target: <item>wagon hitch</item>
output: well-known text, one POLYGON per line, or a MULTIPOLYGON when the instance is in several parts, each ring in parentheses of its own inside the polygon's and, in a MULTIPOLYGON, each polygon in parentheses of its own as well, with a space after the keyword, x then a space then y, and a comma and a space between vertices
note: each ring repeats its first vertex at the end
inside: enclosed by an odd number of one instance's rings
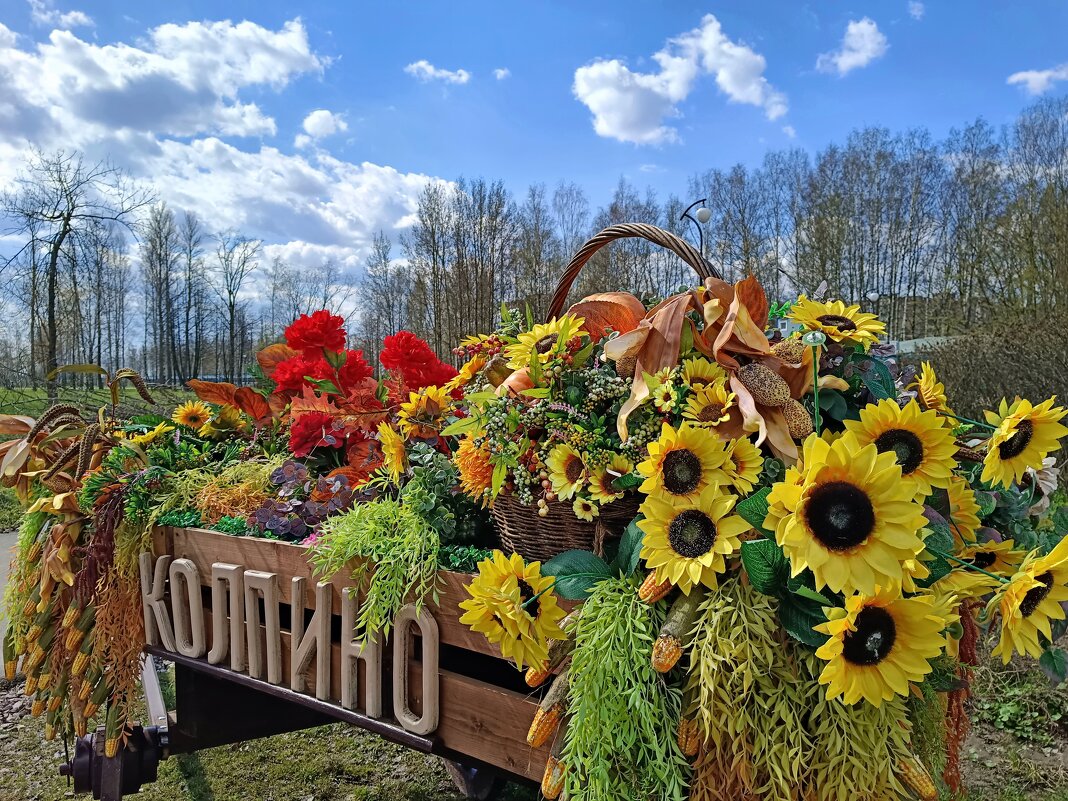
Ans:
POLYGON ((73 789, 76 794, 92 792, 92 798, 107 801, 121 799, 122 795, 137 793, 143 784, 156 781, 158 764, 166 755, 166 732, 154 726, 145 728, 134 726, 125 744, 114 758, 107 758, 104 753, 105 741, 105 732, 102 726, 90 735, 75 739, 75 752, 70 761, 60 765, 59 773, 73 779, 73 789))

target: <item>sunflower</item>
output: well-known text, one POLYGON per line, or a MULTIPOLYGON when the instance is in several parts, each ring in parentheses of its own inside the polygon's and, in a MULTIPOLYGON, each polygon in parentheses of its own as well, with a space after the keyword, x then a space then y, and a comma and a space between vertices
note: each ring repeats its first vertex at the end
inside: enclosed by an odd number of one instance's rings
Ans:
POLYGON ((509 558, 497 549, 491 557, 478 563, 479 575, 465 588, 471 598, 458 604, 465 612, 458 621, 485 636, 489 642, 499 644, 503 656, 514 661, 518 667, 543 665, 547 659, 548 639, 567 639, 559 624, 565 614, 558 604, 552 589, 555 578, 541 575, 539 561, 524 565, 522 557, 513 553, 509 558))
POLYGON ((677 430, 665 423, 662 428, 659 439, 648 444, 649 458, 639 464, 636 468, 646 479, 639 489, 649 496, 662 491, 678 498, 689 498, 700 495, 707 487, 726 483, 727 479, 724 468, 727 456, 724 443, 708 432, 685 423, 677 430))
POLYGON ((172 416, 173 422, 194 429, 198 429, 208 422, 212 414, 210 407, 201 401, 187 401, 176 408, 172 416))
POLYGON ((640 555, 648 567, 655 570, 657 583, 669 581, 688 595, 693 587, 700 584, 713 589, 718 586, 718 575, 726 570, 725 557, 736 552, 740 546, 739 536, 752 527, 738 515, 729 515, 737 499, 714 486, 708 486, 701 493, 675 499, 665 495, 650 495, 642 504, 640 512, 645 517, 637 524, 645 534, 640 555))
POLYGON ((842 301, 822 302, 810 300, 802 294, 791 307, 789 316, 792 321, 806 329, 820 331, 833 341, 845 345, 860 345, 866 350, 885 332, 885 324, 872 314, 860 312, 860 305, 846 306, 842 301))
POLYGON ((242 418, 242 414, 237 408, 226 406, 220 408, 216 414, 200 428, 198 433, 204 437, 217 440, 222 439, 234 432, 247 430, 247 424, 242 418))
POLYGON ((921 365, 921 369, 914 382, 906 388, 915 389, 921 403, 925 409, 934 411, 953 416, 953 412, 948 405, 948 401, 944 385, 939 381, 931 364, 925 361, 921 365))
POLYGON ((463 437, 453 458, 458 470, 460 487, 467 496, 485 506, 490 502, 492 491, 494 466, 490 460, 490 454, 484 449, 478 446, 471 437, 463 437))
POLYGON ((1009 577, 1016 573, 1024 557, 1024 552, 1015 549, 1013 539, 1000 542, 993 541, 980 543, 973 542, 957 549, 956 557, 980 570, 974 570, 967 566, 954 562, 952 571, 935 583, 945 591, 952 591, 963 598, 978 598, 984 596, 999 587, 1001 583, 995 576, 1009 577))
POLYGON ((978 515, 980 508, 973 490, 966 480, 954 474, 947 489, 949 514, 948 519, 952 530, 957 537, 957 541, 974 542, 976 538, 976 533, 980 525, 980 520, 978 515))
POLYGON ((554 356, 562 353, 569 341, 579 334, 585 319, 567 313, 558 319, 554 317, 547 323, 534 325, 530 331, 518 335, 516 342, 505 348, 505 355, 508 359, 508 366, 513 369, 519 369, 530 366, 534 355, 537 354, 539 361, 544 364, 554 356))
POLYGON ((630 473, 634 470, 633 463, 621 454, 613 454, 611 458, 607 464, 594 470, 589 480, 589 492, 591 499, 602 505, 623 498, 624 492, 614 487, 613 483, 617 478, 630 473))
POLYGON ((561 444, 553 447, 546 461, 549 477, 553 491, 562 500, 571 499, 583 486, 588 476, 588 469, 581 454, 568 444, 561 444))
POLYGON ((920 682, 933 669, 928 660, 940 655, 945 642, 942 633, 946 624, 929 595, 904 597, 877 589, 873 595, 856 594, 846 599, 845 607, 829 610, 828 621, 813 628, 830 637, 816 652, 816 656, 827 662, 818 680, 827 686, 828 699, 840 696, 846 704, 854 704, 862 698, 877 707, 895 695, 908 696, 910 682, 920 682))
POLYGON ((809 568, 813 572, 818 590, 826 586, 837 592, 873 594, 877 585, 901 587, 918 567, 914 562, 925 546, 919 532, 926 522, 921 505, 913 501, 913 486, 901 480, 901 470, 893 453, 879 453, 874 443, 862 446, 848 433, 831 443, 814 434, 806 439, 798 466, 787 471, 784 481, 775 484, 768 498, 770 507, 764 526, 776 532, 776 539, 790 560, 794 576, 809 568))
POLYGON ((382 421, 378 426, 377 430, 383 458, 383 467, 393 482, 398 484, 401 475, 407 470, 406 453, 403 439, 389 422, 382 421))
POLYGON ((1068 412, 1068 408, 1052 406, 1057 398, 1053 397, 1035 407, 1029 401, 1018 398, 1010 405, 1003 399, 997 412, 985 412, 988 423, 997 426, 989 441, 982 474, 982 481, 1008 488, 1013 482, 1022 480, 1028 468, 1040 469, 1046 456, 1059 447, 1059 440, 1068 433, 1068 429, 1059 422, 1068 412))
POLYGON ((650 390, 650 396, 657 410, 664 414, 671 413, 675 405, 675 388, 670 382, 658 384, 650 390))
POLYGON ((444 387, 447 392, 451 393, 456 390, 465 387, 484 369, 488 362, 487 358, 484 354, 478 353, 473 356, 461 366, 456 376, 449 380, 444 387))
POLYGON ((685 360, 682 366, 682 378, 684 383, 695 391, 707 385, 712 384, 727 378, 727 373, 719 364, 703 357, 693 357, 685 360))
POLYGON ((174 430, 173 426, 166 422, 161 422, 151 430, 141 434, 131 437, 129 441, 141 447, 145 447, 153 442, 160 436, 174 430))
POLYGON ((731 441, 727 448, 728 459, 725 463, 724 468, 728 481, 740 493, 750 493, 758 480, 764 461, 761 451, 747 438, 742 437, 731 441))
POLYGON ((1053 640, 1050 621, 1065 619, 1065 612, 1061 604, 1068 598, 1068 540, 1064 539, 1047 556, 1039 557, 1033 552, 1013 577, 989 602, 987 608, 988 617, 995 608, 1001 613, 1002 621, 999 642, 991 653, 1002 657, 1004 663, 1008 663, 1014 652, 1038 658, 1043 652, 1043 643, 1039 637, 1040 632, 1046 641, 1053 640))
POLYGON ((423 388, 418 392, 411 392, 408 401, 402 404, 398 413, 398 421, 401 432, 408 438, 431 439, 435 438, 445 422, 445 417, 450 405, 449 393, 444 387, 431 385, 423 388))
POLYGON ((599 509, 597 503, 585 498, 580 497, 575 499, 573 506, 574 513, 577 518, 585 521, 592 522, 599 514, 599 509))
POLYGON ((721 380, 703 386, 692 394, 687 401, 686 407, 683 412, 683 417, 689 420, 699 427, 713 428, 726 421, 730 418, 730 409, 735 405, 736 395, 728 389, 725 380, 721 380))
POLYGON ((912 400, 902 409, 894 399, 885 399, 876 404, 869 404, 860 410, 860 420, 845 420, 846 429, 853 433, 862 446, 873 443, 880 453, 889 452, 894 454, 901 468, 903 480, 914 487, 914 496, 917 502, 927 497, 934 488, 948 488, 956 462, 953 457, 957 450, 952 432, 944 426, 941 418, 933 411, 921 411, 919 404, 912 400))

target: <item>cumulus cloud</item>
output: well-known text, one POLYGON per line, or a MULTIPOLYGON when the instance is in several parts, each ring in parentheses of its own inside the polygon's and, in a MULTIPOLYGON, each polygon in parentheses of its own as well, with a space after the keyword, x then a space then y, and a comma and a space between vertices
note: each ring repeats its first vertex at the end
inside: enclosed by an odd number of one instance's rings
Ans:
POLYGON ((69 29, 75 27, 92 27, 96 24, 89 15, 79 10, 74 10, 63 12, 56 10, 51 0, 28 0, 31 12, 31 18, 34 23, 41 25, 47 25, 62 29, 69 29))
POLYGON ((511 71, 507 68, 497 68, 492 71, 494 76, 498 81, 508 79, 511 75, 511 71))
POLYGON ((409 64, 404 68, 404 72, 416 78, 422 82, 439 81, 451 84, 466 84, 472 76, 467 70, 459 69, 454 71, 437 67, 424 59, 409 64))
POLYGON ((885 54, 889 42, 872 19, 866 17, 858 21, 854 20, 848 23, 839 49, 820 55, 817 60, 817 69, 826 72, 836 72, 840 77, 855 69, 863 67, 885 54))
POLYGON ((1046 70, 1029 70, 1017 72, 1009 76, 1006 82, 1010 85, 1021 85, 1030 95, 1040 95, 1052 88, 1055 83, 1062 81, 1068 81, 1068 62, 1046 70))
POLYGON ((908 4, 908 12, 913 19, 918 21, 922 19, 925 13, 925 6, 923 2, 919 2, 916 0, 911 0, 908 4))
POLYGON ((775 89, 764 76, 766 62, 764 57, 750 48, 726 37, 716 16, 706 15, 698 27, 671 39, 652 58, 659 68, 656 72, 637 72, 618 59, 599 60, 577 69, 574 75, 573 94, 593 112, 594 130, 601 136, 638 144, 655 144, 677 141, 678 131, 664 121, 682 115, 677 106, 689 96, 702 76, 713 75, 718 88, 730 101, 761 107, 769 120, 784 116, 788 108, 785 95, 775 89))
POLYGON ((305 118, 302 125, 305 134, 298 134, 295 140, 295 144, 299 149, 311 144, 316 140, 348 130, 348 124, 341 116, 324 109, 317 109, 308 114, 305 118))
POLYGON ((796 137, 796 131, 792 125, 785 125, 782 129, 783 133, 789 138, 792 139, 796 137))

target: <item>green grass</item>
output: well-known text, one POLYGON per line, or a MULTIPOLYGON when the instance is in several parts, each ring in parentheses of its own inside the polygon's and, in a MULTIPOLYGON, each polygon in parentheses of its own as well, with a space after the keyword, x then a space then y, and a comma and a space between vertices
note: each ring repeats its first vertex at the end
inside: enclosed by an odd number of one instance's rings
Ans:
MULTIPOLYGON (((0 387, 0 414, 14 414, 37 417, 50 406, 45 388, 14 388, 0 387)), ((111 404, 110 392, 105 389, 59 387, 58 398, 61 402, 72 403, 77 406, 86 414, 95 414, 95 410, 111 404)), ((151 390, 157 402, 156 410, 167 408, 195 396, 187 390, 176 387, 152 387, 151 390)), ((125 381, 120 392, 120 413, 134 413, 146 411, 149 407, 125 381)))
POLYGON ((4 487, 0 487, 0 532, 17 528, 20 524, 22 516, 22 509, 14 490, 4 487))

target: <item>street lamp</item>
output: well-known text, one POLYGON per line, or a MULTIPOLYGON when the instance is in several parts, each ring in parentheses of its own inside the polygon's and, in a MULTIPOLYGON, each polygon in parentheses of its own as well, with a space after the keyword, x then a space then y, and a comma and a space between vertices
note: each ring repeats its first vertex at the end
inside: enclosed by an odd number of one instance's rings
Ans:
POLYGON ((711 210, 702 205, 695 213, 697 219, 689 213, 696 206, 703 204, 707 202, 707 197, 694 202, 684 210, 679 219, 687 219, 694 225, 697 230, 700 246, 700 251, 703 258, 704 256, 704 243, 703 224, 705 224, 711 219, 711 210))

